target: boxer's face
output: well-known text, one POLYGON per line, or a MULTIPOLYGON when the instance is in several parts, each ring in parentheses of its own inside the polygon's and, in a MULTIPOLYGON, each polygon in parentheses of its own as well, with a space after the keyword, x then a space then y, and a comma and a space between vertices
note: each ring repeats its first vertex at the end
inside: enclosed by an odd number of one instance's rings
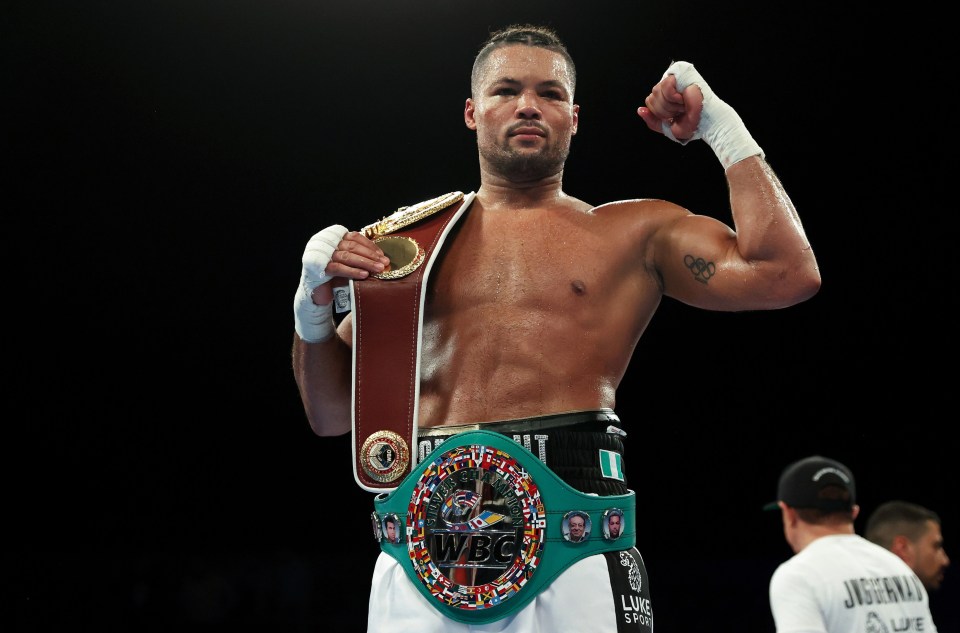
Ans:
POLYGON ((476 131, 482 168, 512 181, 528 181, 541 179, 560 173, 569 154, 572 137, 577 131, 579 107, 573 103, 573 85, 570 71, 563 56, 546 49, 522 45, 509 45, 493 51, 487 59, 479 76, 474 96, 466 101, 464 116, 467 127, 476 131))

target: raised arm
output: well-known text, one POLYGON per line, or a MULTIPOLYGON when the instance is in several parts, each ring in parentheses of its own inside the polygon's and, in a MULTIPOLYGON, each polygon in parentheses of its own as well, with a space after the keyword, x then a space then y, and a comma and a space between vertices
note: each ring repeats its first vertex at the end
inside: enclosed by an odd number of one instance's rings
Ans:
POLYGON ((810 299, 820 288, 820 276, 815 257, 793 203, 756 143, 733 108, 718 98, 690 63, 674 62, 637 111, 649 128, 683 144, 701 138, 711 147, 724 167, 729 190, 733 229, 720 221, 705 215, 684 215, 662 225, 651 239, 652 264, 660 274, 664 293, 688 304, 707 309, 735 311, 783 308, 810 299))
POLYGON ((333 293, 332 282, 334 278, 363 279, 374 273, 383 271, 389 260, 373 242, 358 232, 348 232, 345 227, 334 225, 314 235, 305 247, 301 278, 294 300, 294 320, 295 330, 292 353, 293 372, 310 426, 316 434, 325 436, 345 434, 351 430, 352 364, 352 321, 349 314, 336 328, 332 312, 333 293))

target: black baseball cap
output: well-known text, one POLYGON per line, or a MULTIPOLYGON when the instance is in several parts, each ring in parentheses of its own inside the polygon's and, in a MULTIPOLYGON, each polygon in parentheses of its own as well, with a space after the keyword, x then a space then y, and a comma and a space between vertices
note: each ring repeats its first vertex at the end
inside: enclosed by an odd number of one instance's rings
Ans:
POLYGON ((782 501, 792 508, 812 508, 828 511, 837 511, 850 510, 856 502, 854 476, 848 467, 837 461, 817 454, 797 461, 786 467, 781 474, 778 485, 777 500, 765 505, 764 510, 778 510, 778 501, 782 501), (850 495, 841 495, 847 498, 826 498, 819 495, 826 486, 839 486, 845 489, 850 495))

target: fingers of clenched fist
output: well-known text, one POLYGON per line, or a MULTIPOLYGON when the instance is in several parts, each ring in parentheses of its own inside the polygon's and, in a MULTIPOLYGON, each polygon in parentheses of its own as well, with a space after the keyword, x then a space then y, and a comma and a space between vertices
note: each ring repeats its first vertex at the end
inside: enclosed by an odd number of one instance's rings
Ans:
POLYGON ((342 276, 357 279, 364 279, 371 273, 382 272, 389 262, 381 249, 372 241, 359 232, 352 231, 345 233, 336 247, 326 268, 326 274, 333 276, 342 276))

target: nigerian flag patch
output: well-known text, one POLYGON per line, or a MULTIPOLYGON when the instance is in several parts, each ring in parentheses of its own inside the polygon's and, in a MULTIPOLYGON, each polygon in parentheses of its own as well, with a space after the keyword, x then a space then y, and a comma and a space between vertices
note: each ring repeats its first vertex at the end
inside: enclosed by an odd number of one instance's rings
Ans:
POLYGON ((600 449, 599 454, 602 474, 604 478, 615 479, 620 481, 624 481, 624 477, 622 463, 622 456, 617 452, 600 449))

